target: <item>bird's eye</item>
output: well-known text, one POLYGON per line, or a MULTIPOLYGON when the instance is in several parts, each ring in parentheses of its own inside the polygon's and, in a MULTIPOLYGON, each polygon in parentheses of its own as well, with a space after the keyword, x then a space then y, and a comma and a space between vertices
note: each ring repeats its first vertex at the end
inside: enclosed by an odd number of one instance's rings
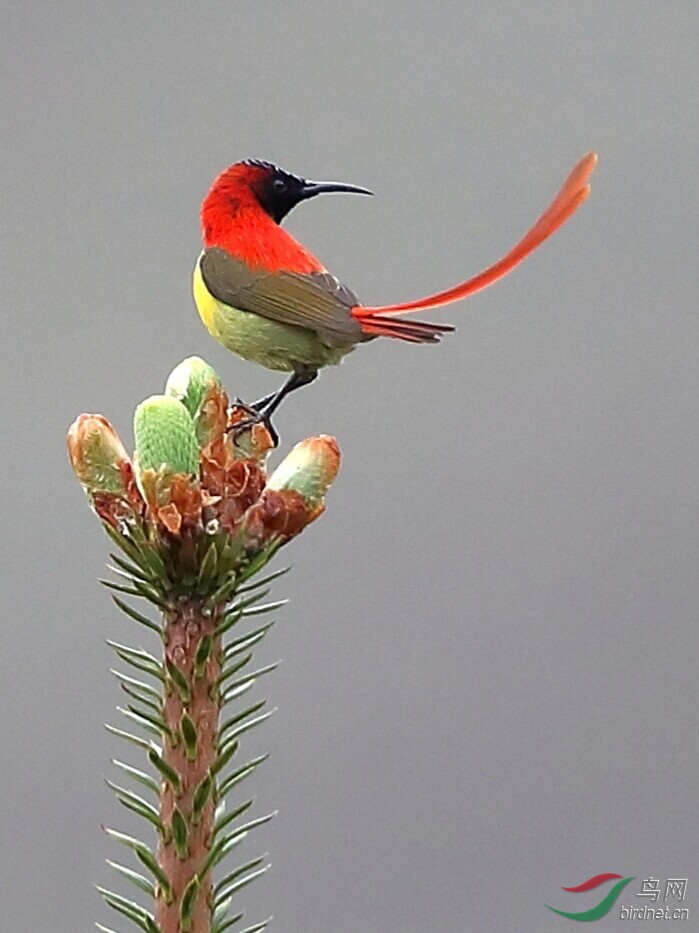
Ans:
POLYGON ((273 186, 276 191, 281 192, 286 191, 287 184, 285 180, 280 178, 278 178, 273 181, 273 186))

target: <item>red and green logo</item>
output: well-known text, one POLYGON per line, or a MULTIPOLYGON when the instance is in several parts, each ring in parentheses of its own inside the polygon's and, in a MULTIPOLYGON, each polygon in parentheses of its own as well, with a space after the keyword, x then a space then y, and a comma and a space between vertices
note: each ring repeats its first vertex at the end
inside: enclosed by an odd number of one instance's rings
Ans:
POLYGON ((614 879, 621 879, 609 889, 604 897, 593 907, 584 911, 576 912, 565 911, 545 905, 550 911, 572 920, 586 922, 598 920, 607 915, 614 905, 624 888, 635 878, 631 877, 625 877, 616 873, 602 873, 591 877, 579 885, 571 887, 562 887, 562 890, 572 893, 583 893, 599 887, 614 879))

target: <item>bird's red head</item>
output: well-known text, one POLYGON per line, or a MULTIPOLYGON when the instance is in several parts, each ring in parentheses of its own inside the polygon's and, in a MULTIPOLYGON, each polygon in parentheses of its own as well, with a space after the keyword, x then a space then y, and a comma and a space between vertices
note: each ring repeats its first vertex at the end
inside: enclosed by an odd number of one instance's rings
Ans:
POLYGON ((296 204, 324 192, 343 192, 373 194, 367 189, 338 182, 312 182, 284 170, 269 162, 250 159, 231 165, 216 178, 202 205, 201 218, 205 239, 209 230, 220 225, 221 218, 233 218, 242 211, 262 211, 278 225, 296 204))

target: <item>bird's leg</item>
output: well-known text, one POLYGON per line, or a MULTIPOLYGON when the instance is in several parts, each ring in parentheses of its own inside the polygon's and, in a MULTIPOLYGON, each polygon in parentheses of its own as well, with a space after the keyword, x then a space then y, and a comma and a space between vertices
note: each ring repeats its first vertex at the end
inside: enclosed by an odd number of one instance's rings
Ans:
POLYGON ((279 437, 271 422, 271 416, 277 409, 286 396, 297 389, 309 384, 318 377, 318 369, 310 367, 303 367, 295 370, 279 390, 254 403, 250 407, 253 411, 250 416, 234 425, 232 429, 235 437, 256 423, 263 423, 269 431, 275 446, 277 446, 279 437))
POLYGON ((233 402, 233 406, 240 409, 250 416, 254 416, 276 397, 277 392, 275 391, 251 403, 246 403, 241 397, 236 397, 233 402))
POLYGON ((254 405, 266 423, 284 399, 293 391, 311 383, 317 378, 318 372, 317 368, 307 367, 296 369, 278 391, 271 396, 264 399, 254 405))
POLYGON ((248 407, 253 410, 257 412, 261 411, 268 404, 275 398, 278 393, 275 391, 250 404, 248 407))
POLYGON ((279 389, 251 403, 247 403, 239 397, 236 397, 233 402, 233 407, 240 410, 245 413, 248 417, 245 422, 244 427, 252 423, 257 423, 257 416, 265 407, 277 397, 279 389))

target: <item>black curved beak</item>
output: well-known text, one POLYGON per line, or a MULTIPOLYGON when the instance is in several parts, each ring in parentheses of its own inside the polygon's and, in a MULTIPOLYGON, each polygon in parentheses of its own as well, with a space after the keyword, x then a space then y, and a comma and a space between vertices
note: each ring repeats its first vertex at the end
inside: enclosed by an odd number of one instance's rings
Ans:
POLYGON ((322 193, 340 192, 373 195, 374 193, 368 189, 354 185, 336 182, 312 182, 304 182, 301 196, 303 200, 308 199, 322 193))

